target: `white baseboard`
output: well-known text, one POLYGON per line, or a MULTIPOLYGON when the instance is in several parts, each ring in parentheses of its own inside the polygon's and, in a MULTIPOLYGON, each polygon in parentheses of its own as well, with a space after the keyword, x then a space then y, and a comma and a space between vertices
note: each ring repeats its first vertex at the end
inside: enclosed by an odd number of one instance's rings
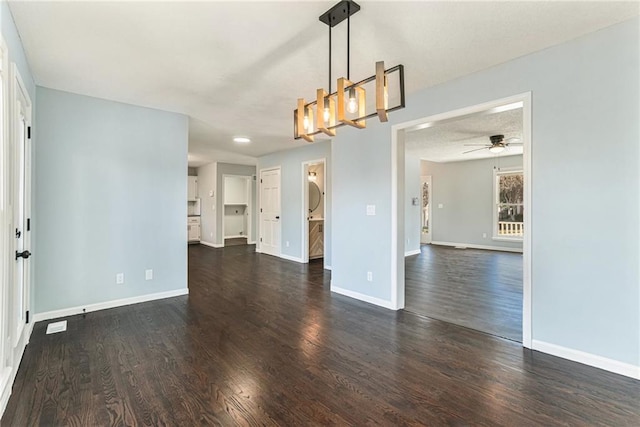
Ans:
POLYGON ((419 249, 415 249, 417 250, 407 251, 405 253, 405 257, 421 254, 421 250, 419 249))
POLYGON ((563 358, 601 369, 618 374, 640 380, 640 366, 630 364, 607 358, 577 350, 560 346, 537 340, 532 340, 532 349, 555 356, 563 358))
POLYGON ((247 245, 248 244, 249 245, 256 244, 256 241, 248 241, 247 245))
POLYGON ((457 247, 463 247, 473 249, 480 249, 498 251, 513 252, 520 253, 524 252, 522 248, 514 248, 497 246, 485 245, 481 245, 465 243, 460 243, 437 241, 432 241, 431 244, 436 245, 448 246, 457 247))
POLYGON ((187 288, 169 291, 156 293, 121 299, 86 305, 39 313, 34 315, 34 323, 41 321, 48 320, 75 315, 134 304, 150 301, 186 295, 190 292, 187 288))
POLYGON ((332 281, 330 289, 332 292, 362 301, 382 307, 388 309, 395 310, 391 301, 381 299, 363 294, 342 288, 335 286, 332 281))
POLYGON ((300 263, 304 263, 303 262, 302 258, 298 257, 290 256, 291 255, 280 254, 279 257, 284 259, 300 263))
POLYGON ((332 267, 328 265, 326 265, 325 264, 324 269, 331 270, 332 270, 332 267))
POLYGON ((245 235, 235 235, 231 236, 224 236, 224 239, 230 239, 243 238, 247 238, 247 236, 245 235))
POLYGON ((200 244, 203 245, 210 247, 217 248, 221 248, 225 246, 221 244, 217 244, 204 241, 200 241, 200 244))
POLYGON ((22 344, 18 343, 23 347, 13 364, 12 368, 6 368, 6 372, 0 372, 0 375, 5 374, 6 376, 6 381, 0 393, 0 418, 1 418, 7 405, 12 392, 14 382, 23 356, 30 339, 33 329, 35 323, 35 319, 26 325, 23 337, 25 342, 22 344))

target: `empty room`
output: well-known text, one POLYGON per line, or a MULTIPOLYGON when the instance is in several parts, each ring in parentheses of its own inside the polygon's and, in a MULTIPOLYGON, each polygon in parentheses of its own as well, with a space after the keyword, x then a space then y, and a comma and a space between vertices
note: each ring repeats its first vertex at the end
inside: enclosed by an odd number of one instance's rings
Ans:
POLYGON ((0 422, 1 426, 380 425, 640 425, 640 2, 394 1, 48 1, 0 0, 0 422))

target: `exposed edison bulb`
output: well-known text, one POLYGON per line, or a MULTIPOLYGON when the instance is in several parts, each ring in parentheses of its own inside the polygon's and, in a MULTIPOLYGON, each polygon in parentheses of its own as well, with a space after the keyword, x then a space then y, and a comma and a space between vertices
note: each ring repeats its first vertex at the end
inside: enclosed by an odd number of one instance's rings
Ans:
POLYGON ((308 114, 305 114, 304 116, 304 120, 303 125, 305 130, 308 131, 309 129, 309 118, 308 114))
POLYGON ((325 123, 328 123, 330 120, 330 116, 329 99, 327 98, 325 98, 324 103, 324 107, 323 118, 325 123))
POLYGON ((386 75, 385 74, 384 81, 384 106, 385 110, 388 109, 388 84, 386 75))
POLYGON ((349 90, 349 96, 347 108, 348 112, 352 113, 356 113, 358 111, 358 107, 355 90, 356 89, 352 88, 350 89, 349 90))

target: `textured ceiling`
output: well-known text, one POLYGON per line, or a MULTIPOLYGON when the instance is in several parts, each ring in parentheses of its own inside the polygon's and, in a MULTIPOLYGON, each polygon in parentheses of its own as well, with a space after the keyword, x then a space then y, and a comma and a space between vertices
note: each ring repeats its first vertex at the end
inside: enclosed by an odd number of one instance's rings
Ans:
POLYGON ((446 162, 470 160, 485 158, 493 158, 497 156, 517 155, 523 153, 522 146, 509 145, 502 153, 494 154, 487 149, 478 150, 470 153, 463 153, 478 148, 482 148, 483 145, 491 146, 489 136, 501 134, 505 136, 505 142, 510 138, 519 138, 522 143, 522 107, 508 111, 496 113, 484 112, 439 124, 419 130, 407 132, 405 136, 405 147, 408 152, 422 159, 437 162, 446 162))
MULTIPOLYGON (((252 157, 303 145, 292 138, 292 113, 298 97, 312 98, 317 88, 327 86, 328 29, 317 17, 331 7, 335 1, 257 2, 162 2, 20 1, 10 0, 9 4, 24 45, 37 84, 56 89, 187 114, 191 117, 190 156, 200 163, 214 160, 256 162, 252 157), (237 135, 250 136, 254 142, 246 145, 235 145, 231 138, 237 135)), ((384 59, 387 66, 405 64, 407 93, 453 79, 568 40, 638 15, 638 2, 369 2, 361 1, 362 9, 351 19, 351 78, 357 80, 373 74, 375 61, 384 59)), ((333 78, 346 72, 346 24, 334 28, 333 78)))

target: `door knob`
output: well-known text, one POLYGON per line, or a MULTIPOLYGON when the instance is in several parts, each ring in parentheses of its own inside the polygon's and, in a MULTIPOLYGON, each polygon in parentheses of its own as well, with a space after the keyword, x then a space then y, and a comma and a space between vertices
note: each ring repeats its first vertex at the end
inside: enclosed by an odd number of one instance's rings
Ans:
POLYGON ((29 258, 31 255, 31 254, 28 250, 24 250, 26 251, 20 252, 16 251, 16 260, 21 257, 25 259, 29 258))
POLYGON ((280 219, 280 216, 276 216, 275 219, 280 219))

